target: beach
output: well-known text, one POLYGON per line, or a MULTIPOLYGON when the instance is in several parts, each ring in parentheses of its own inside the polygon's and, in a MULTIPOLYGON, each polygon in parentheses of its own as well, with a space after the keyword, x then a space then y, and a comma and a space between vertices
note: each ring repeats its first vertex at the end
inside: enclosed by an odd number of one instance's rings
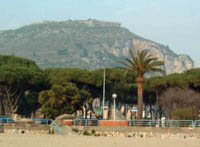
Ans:
POLYGON ((7 133, 4 133, 0 134, 0 147, 126 147, 132 147, 130 146, 137 147, 200 147, 200 139, 189 138, 183 139, 167 138, 161 139, 163 138, 135 138, 133 137, 129 138, 115 137, 103 137, 85 136, 69 135, 65 136, 55 135, 30 134, 25 134, 7 133))

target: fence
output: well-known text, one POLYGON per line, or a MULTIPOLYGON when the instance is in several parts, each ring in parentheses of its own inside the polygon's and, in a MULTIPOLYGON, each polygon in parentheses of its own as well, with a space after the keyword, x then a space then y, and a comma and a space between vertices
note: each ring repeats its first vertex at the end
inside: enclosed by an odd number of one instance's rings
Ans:
MULTIPOLYGON (((108 120, 87 119, 86 119, 76 119, 72 121, 74 126, 115 126, 119 125, 120 126, 124 126, 124 122, 128 123, 127 124, 126 126, 133 127, 171 127, 200 127, 200 120, 137 120, 123 121, 123 125, 122 123, 116 123, 118 122, 122 122, 122 120, 109 120, 109 125, 105 125, 105 122, 108 122, 108 120)), ((53 120, 49 119, 33 119, 32 121, 36 123, 36 124, 49 125, 59 134, 61 134, 61 129, 53 120)), ((14 120, 11 118, 0 118, 0 125, 3 124, 9 124, 14 123, 14 120)))
POLYGON ((98 120, 86 119, 75 119, 73 125, 76 126, 98 126, 99 122, 98 124, 98 120))
MULTIPOLYGON (((40 128, 42 124, 44 130, 45 126, 46 127, 50 126, 54 131, 54 133, 61 135, 63 134, 63 130, 62 129, 56 122, 51 119, 43 119, 39 118, 36 118, 32 119, 32 122, 34 122, 34 124, 29 123, 31 124, 29 124, 31 129, 31 127, 35 128, 40 126, 40 128)), ((24 124, 26 124, 26 128, 28 128, 26 123, 18 121, 19 122, 14 121, 12 118, 6 117, 2 117, 1 115, 0 120, 0 131, 1 133, 4 127, 4 125, 8 126, 12 126, 13 128, 17 127, 24 127, 24 124), (21 123, 21 126, 20 125, 21 123)))
POLYGON ((132 120, 130 121, 129 122, 129 126, 135 126, 150 127, 197 127, 199 125, 200 128, 200 122, 191 120, 132 120), (196 122, 198 122, 198 125, 195 125, 196 122))
POLYGON ((129 122, 129 126, 137 126, 152 127, 200 127, 200 120, 132 120, 130 121, 129 122))
POLYGON ((36 118, 31 120, 33 121, 33 122, 44 125, 49 125, 53 122, 52 121, 51 119, 44 119, 36 118))
POLYGON ((163 127, 194 127, 194 121, 192 120, 165 120, 167 121, 163 121, 163 127))
POLYGON ((1 117, 0 120, 0 124, 4 124, 3 123, 5 124, 12 123, 15 121, 11 118, 1 117))
MULTIPOLYGON (((131 121, 127 121, 129 127, 167 127, 165 128, 170 127, 200 127, 200 120, 129 120, 131 121)), ((76 126, 99 126, 99 120, 83 119, 76 119, 73 121, 73 125, 76 126)), ((120 120, 113 120, 113 122, 120 122, 120 120)), ((100 120, 101 122, 105 120, 100 120)), ((110 121, 112 121, 111 119, 110 121)))
POLYGON ((161 122, 162 121, 152 120, 133 120, 129 121, 129 126, 136 126, 149 127, 153 127, 160 126, 161 122))
POLYGON ((194 120, 194 127, 200 127, 200 120, 196 120, 195 122, 194 120))

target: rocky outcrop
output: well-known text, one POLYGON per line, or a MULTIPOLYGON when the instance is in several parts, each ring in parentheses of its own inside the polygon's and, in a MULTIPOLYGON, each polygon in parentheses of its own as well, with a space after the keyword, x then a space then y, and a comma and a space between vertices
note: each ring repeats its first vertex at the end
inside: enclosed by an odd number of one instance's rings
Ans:
POLYGON ((143 41, 138 39, 134 39, 136 40, 133 40, 133 46, 135 50, 149 50, 152 55, 156 57, 160 60, 165 62, 165 66, 166 72, 167 74, 176 73, 181 73, 185 71, 193 68, 194 66, 194 61, 187 55, 178 55, 174 53, 174 52, 170 50, 168 46, 164 46, 159 44, 152 41, 147 40, 143 41))

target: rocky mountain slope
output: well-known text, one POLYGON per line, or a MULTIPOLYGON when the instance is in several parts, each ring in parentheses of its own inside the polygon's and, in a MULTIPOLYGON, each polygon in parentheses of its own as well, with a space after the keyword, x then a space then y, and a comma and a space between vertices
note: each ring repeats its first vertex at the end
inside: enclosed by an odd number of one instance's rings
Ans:
POLYGON ((53 67, 60 68, 69 67, 93 69, 102 68, 104 64, 108 67, 114 67, 119 66, 118 61, 123 60, 125 56, 128 56, 128 51, 129 49, 141 50, 146 49, 151 51, 151 53, 165 61, 167 73, 182 72, 191 68, 195 65, 193 61, 188 55, 178 55, 169 49, 169 47, 138 36, 132 33, 127 29, 116 25, 112 23, 98 21, 98 23, 90 20, 84 21, 73 21, 70 20, 61 22, 48 21, 40 23, 28 25, 15 30, 0 31, 0 54, 13 54, 17 56, 25 57, 36 61, 39 66, 43 68, 53 67), (105 62, 101 59, 106 58, 105 62))

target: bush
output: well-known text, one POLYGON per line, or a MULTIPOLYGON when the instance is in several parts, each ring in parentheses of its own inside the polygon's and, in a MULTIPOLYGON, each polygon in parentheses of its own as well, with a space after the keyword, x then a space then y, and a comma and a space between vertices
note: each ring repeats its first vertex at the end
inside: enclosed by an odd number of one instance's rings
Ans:
POLYGON ((198 112, 196 108, 189 107, 185 107, 183 108, 179 108, 172 112, 172 118, 178 120, 194 120, 198 119, 198 112))
POLYGON ((73 130, 76 134, 77 133, 80 131, 76 128, 72 128, 72 132, 73 130))
POLYGON ((98 134, 94 134, 94 136, 99 137, 100 136, 99 132, 98 134))
POLYGON ((96 132, 97 131, 93 130, 90 132, 94 135, 96 132))
POLYGON ((200 111, 200 94, 190 89, 183 89, 177 87, 171 88, 170 88, 166 90, 163 94, 160 95, 159 100, 159 105, 163 108, 161 109, 167 112, 167 118, 172 119, 179 119, 186 120, 190 119, 191 120, 198 119, 198 111, 200 111))
POLYGON ((92 135, 87 131, 85 131, 84 130, 83 135, 88 136, 92 135))

